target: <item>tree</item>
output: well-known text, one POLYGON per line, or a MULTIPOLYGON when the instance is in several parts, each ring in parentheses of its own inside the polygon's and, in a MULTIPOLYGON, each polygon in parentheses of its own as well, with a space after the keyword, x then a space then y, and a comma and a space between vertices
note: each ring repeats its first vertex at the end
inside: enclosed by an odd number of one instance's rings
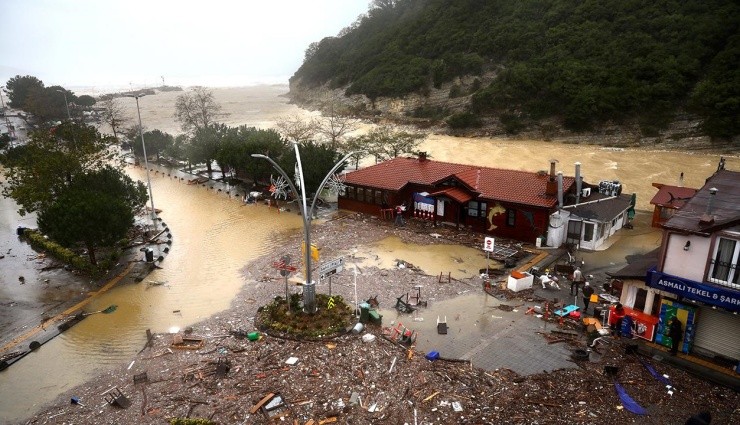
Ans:
POLYGON ((110 126, 113 131, 114 137, 118 139, 117 133, 119 128, 121 128, 130 118, 127 116, 123 107, 117 98, 109 97, 102 101, 101 105, 103 109, 102 116, 102 120, 110 126))
POLYGON ((222 108, 220 104, 216 103, 212 91, 202 87, 196 87, 191 92, 183 94, 177 97, 175 107, 175 118, 181 125, 182 130, 188 132, 194 132, 195 130, 205 128, 212 124, 216 123, 217 118, 223 115, 221 111, 222 108))
POLYGON ((146 188, 142 182, 134 182, 120 170, 106 165, 102 169, 90 171, 75 177, 72 182, 50 206, 39 213, 38 218, 39 230, 63 246, 71 247, 81 242, 87 250, 91 264, 97 264, 95 253, 99 246, 112 246, 124 237, 134 223, 135 212, 143 207, 148 199, 146 188))
MULTIPOLYGON (((316 192, 323 179, 341 157, 341 154, 327 145, 314 142, 306 142, 300 144, 299 148, 301 157, 304 182, 306 189, 306 195, 308 199, 316 192)), ((291 150, 289 154, 282 161, 277 161, 286 172, 295 169, 297 162, 295 154, 295 150, 291 150)), ((336 172, 341 172, 345 166, 343 164, 336 172)), ((294 181, 299 184, 298 179, 294 181)), ((298 189, 302 191, 303 187, 298 189)))
POLYGON ((42 211, 49 207, 64 191, 76 176, 101 168, 116 159, 113 153, 107 149, 107 144, 94 127, 74 123, 66 122, 48 131, 33 132, 26 144, 10 149, 0 160, 5 167, 2 195, 13 198, 20 207, 19 212, 22 216, 29 212, 42 211))
POLYGON ((354 163, 355 169, 359 169, 359 163, 364 157, 368 155, 368 140, 366 136, 360 136, 356 137, 349 137, 340 144, 339 149, 344 155, 354 152, 352 156, 350 157, 354 163))
POLYGON ((420 134, 414 134, 402 131, 394 131, 391 127, 385 126, 380 126, 370 131, 366 136, 364 140, 368 153, 376 157, 376 163, 389 159, 397 157, 404 153, 413 153, 424 136, 420 134))
POLYGON ((192 164, 205 163, 209 175, 212 174, 212 161, 216 159, 221 146, 221 141, 228 131, 228 127, 222 124, 209 124, 211 125, 196 129, 190 141, 188 152, 188 158, 192 164))
MULTIPOLYGON (((174 143, 174 136, 156 129, 154 130, 143 133, 147 154, 149 156, 156 154, 158 161, 160 158, 161 153, 174 143)), ((141 142, 141 135, 137 130, 136 134, 137 136, 132 143, 132 150, 136 156, 143 156, 143 148, 141 142)))
POLYGON ((77 97, 75 101, 76 104, 88 108, 93 106, 96 104, 96 100, 94 97, 87 95, 82 95, 78 97, 77 97))
POLYGON ((298 143, 304 143, 313 140, 320 131, 320 124, 318 120, 314 119, 305 120, 296 115, 277 118, 275 126, 278 132, 286 139, 298 143))
POLYGON ((23 109, 25 110, 27 98, 32 90, 42 90, 44 87, 44 83, 36 77, 28 75, 24 76, 17 75, 14 77, 10 78, 5 85, 8 93, 9 102, 9 106, 13 108, 23 109))
POLYGON ((353 117, 341 113, 337 104, 331 103, 325 111, 325 113, 319 121, 318 133, 324 137, 328 142, 330 147, 335 150, 339 149, 344 137, 359 128, 359 121, 353 117))

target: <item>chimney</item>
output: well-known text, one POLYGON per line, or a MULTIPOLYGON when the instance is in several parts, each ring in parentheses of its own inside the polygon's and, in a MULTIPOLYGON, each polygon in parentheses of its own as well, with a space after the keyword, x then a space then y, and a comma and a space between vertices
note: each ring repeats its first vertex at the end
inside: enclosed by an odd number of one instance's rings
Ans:
POLYGON ((678 184, 679 187, 683 187, 684 183, 684 172, 681 172, 679 177, 678 184))
POLYGON ((576 194, 576 204, 579 204, 582 188, 582 181, 580 173, 581 162, 576 162, 575 165, 575 172, 576 194))
POLYGON ((709 196, 705 213, 701 216, 699 220, 701 224, 711 224, 714 220, 714 216, 712 215, 713 205, 714 199, 718 190, 718 189, 713 187, 709 189, 710 196, 709 196))
POLYGON ((423 151, 419 151, 418 154, 418 158, 419 162, 422 162, 427 160, 427 152, 423 151))
POLYGON ((563 176, 562 172, 559 171, 557 174, 557 190, 558 204, 559 208, 563 208, 563 176))
POLYGON ((550 161, 550 171, 547 183, 546 184, 546 189, 545 194, 548 196, 555 196, 557 192, 557 185, 555 171, 555 164, 558 160, 552 159, 550 161))

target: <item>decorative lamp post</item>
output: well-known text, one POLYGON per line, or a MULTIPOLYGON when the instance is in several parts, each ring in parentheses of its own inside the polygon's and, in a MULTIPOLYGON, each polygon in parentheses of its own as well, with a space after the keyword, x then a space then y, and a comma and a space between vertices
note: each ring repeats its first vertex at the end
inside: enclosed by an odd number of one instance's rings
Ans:
POLYGON ((154 229, 155 231, 157 228, 156 219, 156 215, 153 198, 150 175, 149 171, 148 160, 144 138, 139 105, 139 98, 145 96, 145 94, 136 94, 132 95, 126 95, 126 97, 131 97, 135 98, 136 102, 139 125, 140 136, 141 140, 144 158, 148 188, 149 195, 151 206, 151 217, 154 229))
POLYGON ((301 201, 299 204, 303 221, 305 248, 304 253, 306 268, 306 273, 303 291, 303 312, 311 314, 316 313, 315 284, 312 279, 312 274, 310 232, 311 222, 318 197, 324 187, 341 165, 354 154, 354 152, 347 154, 338 162, 333 167, 325 177, 316 192, 312 200, 310 207, 307 207, 306 187, 305 187, 302 169, 302 164, 297 142, 294 145, 298 168, 298 176, 301 189, 300 193, 288 175, 274 160, 267 156, 262 154, 252 154, 251 157, 265 159, 281 174, 293 192, 301 201))

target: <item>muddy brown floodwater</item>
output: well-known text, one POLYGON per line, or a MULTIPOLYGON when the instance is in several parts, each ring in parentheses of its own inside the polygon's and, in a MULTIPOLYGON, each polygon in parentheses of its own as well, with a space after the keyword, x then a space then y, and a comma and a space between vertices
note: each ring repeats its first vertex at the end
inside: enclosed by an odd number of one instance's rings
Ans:
MULTIPOLYGON (((173 234, 172 250, 162 264, 140 284, 123 285, 95 299, 89 310, 103 309, 112 304, 119 305, 116 313, 93 315, 0 374, 0 422, 18 422, 61 393, 93 377, 102 369, 129 361, 145 342, 144 331, 149 328, 156 333, 185 327, 227 309, 242 285, 257 280, 243 269, 248 262, 268 252, 279 252, 288 234, 300 231, 301 221, 296 213, 279 213, 262 205, 245 206, 236 198, 206 186, 190 186, 162 173, 152 174, 152 187, 156 207, 163 210, 161 217, 173 234), (148 281, 165 283, 159 286, 148 286, 148 281)), ((431 135, 420 147, 437 160, 533 171, 548 169, 550 158, 559 160, 558 169, 569 175, 573 174, 573 163, 580 160, 585 181, 596 184, 600 180, 621 180, 626 193, 638 193, 638 209, 647 210, 654 191, 651 182, 675 184, 681 171, 685 173, 685 186, 699 187, 717 167, 719 155, 640 149, 615 149, 537 141, 515 141, 492 139, 473 139, 431 135)), ((392 267, 396 259, 407 260, 431 275, 449 271, 458 279, 477 275, 486 264, 484 254, 471 248, 443 245, 417 246, 404 244, 390 236, 376 245, 359 248, 354 254, 367 266, 392 267)), ((286 86, 272 86, 254 91, 243 88, 217 89, 217 99, 225 103, 229 125, 246 124, 268 129, 278 116, 305 113, 278 96, 287 92, 286 86)), ((171 117, 177 92, 142 98, 142 120, 146 128, 177 132, 177 127, 171 117)), ((3 236, 2 250, 11 248, 20 255, 34 255, 30 248, 3 236)), ((658 238, 646 230, 644 236, 633 239, 642 252, 658 244, 658 238)), ((13 229, 19 218, 4 202, 2 212, 6 229, 13 229)), ((17 269, 3 269, 1 291, 16 278, 17 269)), ((727 159, 727 169, 740 170, 740 158, 734 156, 727 159)), ((133 177, 145 181, 143 168, 128 168, 133 177)), ((425 324, 436 323, 436 317, 427 317, 425 324)), ((640 219, 649 220, 649 214, 640 214, 640 219)), ((598 266, 608 266, 612 260, 608 260, 598 266)), ((620 251, 614 262, 624 257, 620 251)), ((456 304, 450 311, 463 308, 456 304)))

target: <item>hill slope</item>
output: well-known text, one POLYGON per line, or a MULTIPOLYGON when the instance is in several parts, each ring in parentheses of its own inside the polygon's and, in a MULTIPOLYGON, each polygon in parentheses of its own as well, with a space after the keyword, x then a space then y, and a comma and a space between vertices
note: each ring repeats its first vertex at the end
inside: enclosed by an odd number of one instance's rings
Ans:
POLYGON ((638 120, 645 132, 661 128, 674 120, 677 113, 689 112, 701 119, 703 134, 727 139, 740 134, 740 36, 739 32, 740 6, 735 0, 669 0, 654 2, 615 0, 586 1, 546 0, 377 0, 370 11, 335 37, 326 38, 309 46, 304 63, 291 79, 291 93, 300 101, 299 92, 340 89, 344 95, 364 98, 371 109, 382 100, 418 97, 413 109, 405 108, 406 115, 445 117, 453 128, 473 127, 494 116, 515 130, 517 126, 553 118, 566 129, 585 130, 604 123, 638 120), (429 96, 447 101, 424 103, 429 96))

